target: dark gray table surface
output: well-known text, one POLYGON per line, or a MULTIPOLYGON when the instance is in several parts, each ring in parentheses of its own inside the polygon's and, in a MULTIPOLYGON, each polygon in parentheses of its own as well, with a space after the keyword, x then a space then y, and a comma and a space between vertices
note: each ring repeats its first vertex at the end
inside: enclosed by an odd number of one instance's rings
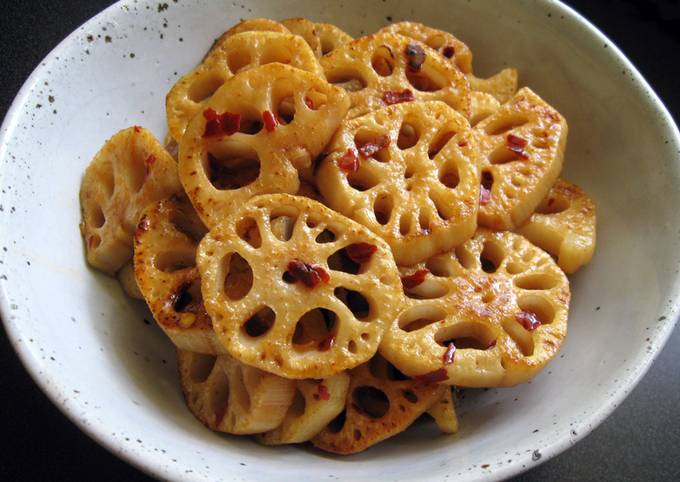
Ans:
MULTIPOLYGON (((611 417, 586 438, 568 451, 516 478, 521 481, 566 480, 680 480, 680 329, 676 329, 665 348, 643 380, 611 417)), ((150 480, 146 476, 110 454, 83 434, 55 408, 32 382, 8 343, 4 329, 0 329, 0 433, 3 448, 0 452, 0 480, 150 480)), ((676 0, 605 0, 601 1, 573 0, 568 3, 594 23, 624 51, 652 85, 678 121, 680 112, 680 2, 676 0)), ((3 2, 0 20, 0 51, 3 57, 0 72, 0 118, 4 116, 21 85, 41 59, 66 35, 112 2, 107 0, 13 1, 3 2)))

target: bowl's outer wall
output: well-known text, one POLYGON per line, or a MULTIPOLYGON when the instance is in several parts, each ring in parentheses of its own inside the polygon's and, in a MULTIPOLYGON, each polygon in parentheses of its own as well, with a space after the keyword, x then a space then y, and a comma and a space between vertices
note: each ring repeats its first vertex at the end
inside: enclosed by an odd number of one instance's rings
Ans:
POLYGON ((156 2, 116 4, 78 30, 49 55, 23 87, 2 128, 0 175, 5 207, 13 215, 0 217, 3 262, 0 299, 10 338, 32 374, 51 397, 72 419, 118 454, 160 477, 195 479, 260 480, 297 478, 301 466, 312 480, 329 476, 390 480, 441 479, 447 475, 464 480, 507 477, 542 456, 542 461, 582 437, 614 407, 646 368, 672 328, 678 285, 678 134, 652 92, 613 47, 564 7, 552 2, 526 1, 449 2, 421 1, 417 9, 404 2, 306 2, 204 2, 180 2, 158 12, 156 2), (566 115, 570 128, 565 177, 583 186, 596 200, 599 218, 598 251, 592 264, 574 276, 570 333, 558 359, 532 383, 511 389, 467 392, 460 408, 462 430, 455 440, 437 436, 431 426, 422 424, 366 453, 345 460, 291 447, 268 449, 246 439, 220 437, 205 430, 185 410, 176 381, 173 349, 156 327, 142 321, 149 316, 143 306, 124 299, 115 281, 86 269, 77 225, 80 217, 77 195, 82 171, 104 140, 119 129, 134 124, 147 126, 160 137, 165 134, 163 96, 181 72, 189 70, 215 37, 242 17, 261 16, 283 18, 298 15, 334 22, 356 36, 373 30, 392 20, 411 19, 456 32, 474 50, 476 73, 487 76, 510 64, 519 68, 522 80, 566 115))

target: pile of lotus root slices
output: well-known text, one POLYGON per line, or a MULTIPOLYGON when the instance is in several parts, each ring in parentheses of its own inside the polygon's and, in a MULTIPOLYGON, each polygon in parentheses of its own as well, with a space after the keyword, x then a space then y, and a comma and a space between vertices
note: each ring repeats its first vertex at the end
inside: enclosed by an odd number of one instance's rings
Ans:
POLYGON ((83 216, 81 227, 90 266, 117 277, 128 295, 145 300, 159 326, 176 346, 180 381, 190 411, 211 430, 233 434, 253 434, 261 444, 312 443, 316 448, 340 454, 354 454, 402 431, 427 412, 443 432, 454 433, 458 427, 451 387, 507 387, 531 380, 557 353, 566 335, 570 292, 567 276, 589 262, 594 252, 596 215, 593 201, 577 186, 560 178, 568 128, 562 115, 526 86, 518 90, 518 71, 509 68, 486 80, 473 75, 471 49, 451 34, 412 22, 395 23, 357 40, 333 25, 297 18, 278 22, 266 19, 244 20, 221 36, 194 70, 183 76, 167 94, 166 111, 169 134, 164 146, 146 129, 136 126, 122 130, 106 142, 85 171, 80 194, 83 216))

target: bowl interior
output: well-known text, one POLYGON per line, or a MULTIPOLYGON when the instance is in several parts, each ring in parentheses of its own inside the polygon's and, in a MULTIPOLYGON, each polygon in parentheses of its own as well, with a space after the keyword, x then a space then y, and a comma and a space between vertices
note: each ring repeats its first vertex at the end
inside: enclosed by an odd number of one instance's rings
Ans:
POLYGON ((311 480, 329 477, 402 480, 421 479, 442 480, 447 474, 465 480, 506 477, 548 458, 578 440, 614 408, 648 366, 672 329, 677 298, 680 220, 675 211, 680 204, 677 131, 654 94, 616 48, 564 6, 550 1, 480 2, 422 0, 416 5, 399 1, 365 2, 359 0, 278 2, 261 0, 249 2, 172 2, 161 13, 154 2, 118 3, 76 31, 45 59, 24 86, 3 125, 1 150, 0 285, 3 316, 11 338, 35 379, 70 417, 112 450, 159 477, 263 480, 297 478, 302 466, 311 480), (248 438, 215 435, 199 424, 184 407, 176 376, 173 349, 141 303, 127 300, 115 281, 86 268, 78 226, 80 216, 78 193, 82 172, 102 143, 116 131, 135 123, 149 127, 159 138, 165 135, 164 95, 181 74, 191 68, 220 33, 242 18, 259 16, 280 19, 297 15, 332 22, 356 36, 373 31, 391 21, 415 20, 455 33, 472 48, 476 75, 485 77, 509 65, 519 68, 521 84, 530 86, 567 117, 570 129, 564 177, 581 185, 596 200, 598 212, 598 250, 592 264, 573 276, 569 335, 557 359, 531 383, 510 389, 465 391, 459 409, 462 430, 456 436, 440 436, 430 423, 418 423, 405 433, 352 458, 330 457, 306 447, 262 448, 248 438))

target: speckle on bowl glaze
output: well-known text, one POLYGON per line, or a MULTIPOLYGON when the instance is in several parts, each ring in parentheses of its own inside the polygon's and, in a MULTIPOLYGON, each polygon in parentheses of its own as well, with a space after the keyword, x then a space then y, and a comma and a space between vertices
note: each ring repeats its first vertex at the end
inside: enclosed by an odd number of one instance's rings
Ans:
POLYGON ((498 480, 539 464, 577 442, 607 416, 629 392, 662 347, 675 322, 678 305, 678 271, 680 259, 680 221, 675 212, 680 202, 680 139, 672 120, 652 91, 616 47, 567 7, 550 0, 420 2, 417 7, 400 1, 366 2, 360 0, 279 2, 127 1, 117 3, 75 31, 41 63, 20 91, 0 130, 0 240, 0 306, 9 336, 32 376, 53 401, 82 429, 119 456, 159 478, 182 480, 297 480, 301 465, 310 481, 330 478, 366 480, 498 480), (506 66, 518 66, 522 83, 530 86, 566 115, 570 128, 565 175, 594 196, 599 211, 599 249, 592 264, 572 277, 573 299, 568 338, 558 358, 534 382, 510 389, 466 390, 460 394, 461 431, 455 436, 439 436, 431 423, 418 423, 405 433, 347 461, 302 447, 262 448, 248 438, 218 436, 206 430, 185 409, 176 380, 173 349, 141 303, 126 300, 116 282, 86 268, 79 232, 78 191, 82 172, 101 144, 117 130, 135 124, 147 126, 160 138, 165 134, 164 96, 177 77, 194 66, 216 37, 242 17, 278 17, 302 16, 333 22, 354 35, 371 32, 391 21, 416 20, 454 32, 473 49, 477 75, 489 75, 506 66))

